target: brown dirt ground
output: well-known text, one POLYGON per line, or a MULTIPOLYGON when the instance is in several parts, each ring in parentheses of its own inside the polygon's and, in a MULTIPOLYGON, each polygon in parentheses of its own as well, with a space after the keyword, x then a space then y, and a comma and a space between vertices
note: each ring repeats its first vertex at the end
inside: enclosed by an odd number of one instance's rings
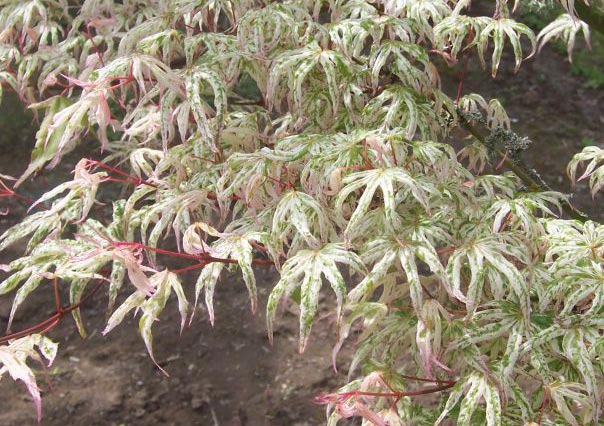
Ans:
MULTIPOLYGON (((197 313, 193 326, 178 334, 178 314, 171 303, 154 330, 156 357, 172 377, 165 378, 149 359, 136 329, 136 320, 129 320, 105 337, 99 332, 103 325, 105 296, 100 296, 82 309, 90 335, 85 341, 79 337, 69 317, 49 335, 60 344, 58 359, 48 373, 46 383, 40 374, 40 385, 43 391, 43 426, 84 425, 251 425, 318 425, 324 422, 324 408, 313 404, 313 398, 319 391, 332 390, 345 381, 345 371, 335 375, 331 368, 330 351, 335 340, 333 324, 329 315, 315 326, 311 346, 302 357, 296 353, 297 319, 293 313, 285 312, 278 321, 274 345, 270 347, 266 337, 262 304, 257 316, 250 313, 245 290, 239 276, 224 276, 219 285, 216 297, 216 327, 212 330, 203 311, 197 313)), ((574 152, 578 152, 585 137, 602 143, 601 127, 604 120, 604 91, 587 90, 581 81, 571 77, 565 59, 546 49, 540 56, 526 63, 518 75, 512 76, 508 58, 496 80, 491 80, 472 63, 466 78, 465 90, 500 98, 514 122, 514 130, 533 139, 534 143, 526 157, 552 186, 563 191, 570 190, 563 170, 574 152)), ((7 99, 0 108, 0 173, 17 175, 25 169, 35 126, 29 117, 22 114, 16 100, 7 99)), ((0 425, 36 425, 32 402, 21 386, 15 386, 8 378, 0 382, 2 397, 0 425)), ((51 289, 43 289, 22 307, 13 328, 19 329, 52 314, 51 289)), ((46 173, 22 190, 34 197, 73 168, 76 155, 67 159, 58 173, 46 173)), ((604 215, 597 204, 592 203, 586 185, 579 185, 574 203, 600 220, 604 215)), ((2 200, 0 207, 11 207, 9 215, 0 218, 0 231, 17 222, 24 212, 24 207, 2 200)), ((264 302, 277 277, 270 269, 258 269, 258 278, 261 297, 264 302)), ((0 330, 10 309, 11 298, 0 298, 0 330)), ((0 263, 6 263, 20 254, 18 247, 1 254, 0 263)), ((447 77, 450 94, 454 89, 456 76, 452 74, 447 77)), ((349 355, 346 350, 341 364, 344 368, 349 355)))

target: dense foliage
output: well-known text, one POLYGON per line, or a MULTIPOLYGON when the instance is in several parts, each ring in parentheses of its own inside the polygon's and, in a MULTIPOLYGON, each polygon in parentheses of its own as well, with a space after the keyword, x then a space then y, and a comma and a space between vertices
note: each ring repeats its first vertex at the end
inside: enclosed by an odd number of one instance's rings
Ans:
MULTIPOLYGON (((349 335, 357 344, 347 385, 319 398, 328 405, 328 423, 359 415, 367 425, 434 425, 450 419, 460 425, 599 424, 604 386, 604 226, 590 221, 560 218, 563 209, 573 213, 564 194, 544 190, 536 174, 520 164, 520 153, 529 141, 513 133, 505 111, 498 101, 460 92, 455 100, 440 89, 439 67, 477 58, 496 76, 505 46, 511 46, 516 68, 550 38, 563 38, 571 50, 579 34, 589 36, 589 26, 578 18, 572 0, 562 1, 565 12, 536 36, 529 27, 513 19, 505 0, 488 4, 489 16, 469 12, 470 0, 122 0, 0 0, 0 80, 43 116, 29 167, 13 186, 9 176, 2 176, 3 195, 18 197, 18 186, 44 167, 52 168, 79 143, 97 143, 104 161, 81 159, 72 178, 37 199, 23 221, 0 236, 0 250, 28 238, 25 254, 4 267, 9 275, 0 285, 0 295, 16 291, 8 327, 22 302, 42 286, 55 286, 56 315, 35 328, 8 335, 0 349, 1 372, 25 382, 40 411, 40 394, 27 359, 53 359, 58 348, 43 334, 69 312, 85 336, 79 310, 81 300, 99 289, 108 293, 110 315, 104 334, 112 330, 131 312, 140 313, 139 330, 153 360, 152 326, 168 302, 177 304, 185 326, 203 294, 210 321, 214 321, 213 296, 224 268, 243 274, 252 310, 258 309, 254 264, 273 264, 281 277, 269 296, 266 312, 269 337, 279 325, 278 312, 284 303, 300 306, 300 352, 305 350, 318 309, 322 286, 336 294, 337 337, 333 358, 349 335), (121 187, 110 212, 95 207, 98 187, 121 187), (450 144, 450 134, 467 133, 466 146, 457 153, 450 144), (180 279, 184 272, 198 274, 194 288, 180 279), (169 265, 174 257, 191 262, 178 270, 169 265), (61 303, 62 293, 69 294, 69 306, 61 303), (431 392, 438 398, 415 398, 431 392), (510 171, 498 173, 497 163, 510 171)), ((589 146, 569 164, 571 178, 584 163, 594 193, 604 185, 604 150, 589 146)))

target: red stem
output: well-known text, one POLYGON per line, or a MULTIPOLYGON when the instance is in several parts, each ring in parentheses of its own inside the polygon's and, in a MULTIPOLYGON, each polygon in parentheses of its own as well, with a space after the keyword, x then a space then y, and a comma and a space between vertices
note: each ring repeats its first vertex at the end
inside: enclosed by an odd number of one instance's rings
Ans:
MULTIPOLYGON (((210 255, 199 256, 199 255, 177 252, 159 248, 150 246, 135 242, 129 242, 113 241, 112 244, 117 248, 126 247, 136 249, 142 249, 151 251, 168 256, 195 260, 207 263, 215 262, 230 263, 238 263, 238 261, 234 259, 217 258, 210 255)), ((272 264, 275 263, 269 260, 256 259, 252 261, 255 264, 272 264)))
MULTIPOLYGON (((111 182, 124 183, 138 185, 142 184, 157 188, 160 186, 150 181, 141 179, 137 177, 131 175, 119 169, 112 167, 107 164, 100 161, 88 159, 89 164, 97 166, 102 168, 108 171, 119 175, 124 177, 126 179, 119 179, 110 177, 106 180, 111 182)), ((218 198, 215 193, 208 192, 206 196, 208 199, 215 200, 218 198)), ((236 195, 232 195, 228 197, 231 200, 236 201, 242 198, 236 195)))
POLYGON ((171 272, 178 275, 180 274, 188 271, 197 269, 202 268, 208 264, 206 263, 200 263, 198 264, 190 265, 186 267, 180 269, 172 270, 171 272))
POLYGON ((50 317, 43 321, 39 323, 17 332, 11 333, 4 336, 0 337, 0 343, 4 343, 10 340, 26 336, 34 333, 38 329, 45 326, 58 318, 59 313, 55 313, 50 317))
POLYGON ((61 312, 61 304, 59 288, 58 283, 58 279, 55 277, 53 280, 53 287, 54 291, 55 305, 56 311, 57 313, 61 312))
MULTIPOLYGON (((29 197, 27 197, 16 192, 0 182, 0 186, 3 188, 0 191, 0 198, 6 197, 7 198, 15 198, 24 202, 31 205, 36 201, 29 197)), ((39 203, 34 206, 36 207, 48 210, 49 209, 46 205, 39 203)))
POLYGON ((122 183, 131 183, 137 185, 144 184, 158 189, 158 185, 152 182, 147 181, 131 175, 123 171, 100 161, 88 159, 88 163, 102 168, 110 172, 117 174, 126 178, 125 180, 121 180, 114 178, 107 179, 110 181, 122 183))
POLYGON ((402 377, 406 379, 416 381, 433 383, 450 384, 454 384, 455 382, 456 381, 448 380, 443 380, 434 378, 434 379, 416 377, 402 374, 398 374, 402 377))
MULTIPOLYGON (((460 99, 462 95, 463 87, 468 67, 470 56, 471 56, 469 52, 466 52, 466 55, 462 71, 460 77, 460 79, 458 87, 456 99, 455 103, 458 104, 460 99)), ((469 43, 474 39, 474 35, 472 29, 468 35, 469 41, 470 39, 469 43)))
POLYGON ((77 303, 63 307, 59 307, 55 313, 50 317, 34 325, 14 333, 8 334, 4 336, 0 337, 0 344, 14 339, 24 337, 33 334, 45 334, 60 323, 65 314, 79 308, 96 293, 104 281, 99 281, 95 287, 84 297, 77 303))
POLYGON ((97 55, 99 59, 100 64, 104 67, 105 65, 102 54, 101 53, 90 32, 90 24, 86 24, 85 27, 86 34, 88 38, 93 46, 94 50, 97 55))
POLYGON ((346 400, 354 397, 365 396, 378 397, 395 398, 399 399, 408 396, 416 396, 435 393, 452 388, 455 384, 455 382, 451 382, 443 385, 418 390, 408 391, 376 392, 362 391, 353 391, 334 394, 339 400, 346 400))

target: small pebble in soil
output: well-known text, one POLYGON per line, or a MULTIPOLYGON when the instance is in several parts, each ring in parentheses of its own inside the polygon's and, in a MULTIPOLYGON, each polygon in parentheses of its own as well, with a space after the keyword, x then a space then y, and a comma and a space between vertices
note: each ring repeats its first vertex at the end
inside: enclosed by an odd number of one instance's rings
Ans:
POLYGON ((190 404, 192 409, 197 410, 198 410, 204 406, 205 402, 203 398, 199 397, 193 397, 190 404))

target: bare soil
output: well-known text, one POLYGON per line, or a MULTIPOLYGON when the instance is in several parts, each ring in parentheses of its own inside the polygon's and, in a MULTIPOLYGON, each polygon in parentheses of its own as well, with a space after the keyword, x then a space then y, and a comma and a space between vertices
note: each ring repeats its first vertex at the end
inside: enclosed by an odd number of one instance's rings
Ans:
MULTIPOLYGON (((335 341, 334 327, 330 316, 319 321, 313 331, 312 343, 304 355, 297 355, 297 319, 293 313, 285 312, 278 321, 274 345, 270 347, 266 336, 262 302, 258 314, 251 315, 245 289, 239 276, 225 276, 219 284, 216 297, 216 326, 212 329, 202 308, 191 325, 180 336, 178 314, 171 303, 154 330, 156 358, 171 375, 167 379, 152 363, 137 332, 137 320, 129 320, 105 337, 100 334, 105 316, 105 295, 99 296, 82 308, 90 336, 84 340, 79 337, 70 317, 49 334, 60 345, 58 359, 46 373, 39 376, 43 395, 43 425, 204 425, 298 426, 324 424, 324 408, 314 404, 313 398, 318 392, 332 390, 344 382, 349 351, 345 351, 341 359, 342 372, 336 375, 331 368, 331 349, 335 341)), ((512 76, 509 57, 496 80, 491 80, 473 63, 465 79, 465 89, 501 99, 510 114, 516 132, 530 137, 534 143, 525 156, 554 188, 567 192, 570 188, 564 170, 573 153, 580 151, 584 138, 603 142, 601 130, 604 119, 604 92, 587 89, 582 81, 571 77, 566 59, 546 49, 539 57, 526 63, 518 75, 512 76)), ((13 98, 4 100, 0 108, 0 174, 19 175, 26 167, 36 126, 30 115, 24 115, 17 101, 13 98)), ((1 402, 0 425, 37 425, 32 402, 22 386, 15 386, 9 378, 0 381, 1 402)), ((53 314, 53 304, 50 289, 45 289, 33 296, 20 310, 13 328, 18 330, 53 314)), ((76 155, 67 159, 59 171, 45 173, 22 190, 34 197, 68 175, 75 162, 76 155)), ((604 214, 591 200, 586 185, 580 185, 575 192, 574 204, 600 221, 604 214)), ((0 232, 18 221, 25 212, 25 207, 11 200, 0 199, 0 208, 10 207, 9 215, 0 216, 0 232)), ((267 268, 257 270, 261 297, 263 303, 277 278, 274 272, 267 268)), ((6 297, 0 299, 0 330, 6 320, 12 300, 6 297)), ((22 247, 16 247, 0 255, 0 263, 6 263, 20 254, 22 247)), ((457 77, 454 71, 446 75, 448 93, 454 93, 457 77)), ((183 282, 193 285, 195 277, 191 276, 183 282)))

